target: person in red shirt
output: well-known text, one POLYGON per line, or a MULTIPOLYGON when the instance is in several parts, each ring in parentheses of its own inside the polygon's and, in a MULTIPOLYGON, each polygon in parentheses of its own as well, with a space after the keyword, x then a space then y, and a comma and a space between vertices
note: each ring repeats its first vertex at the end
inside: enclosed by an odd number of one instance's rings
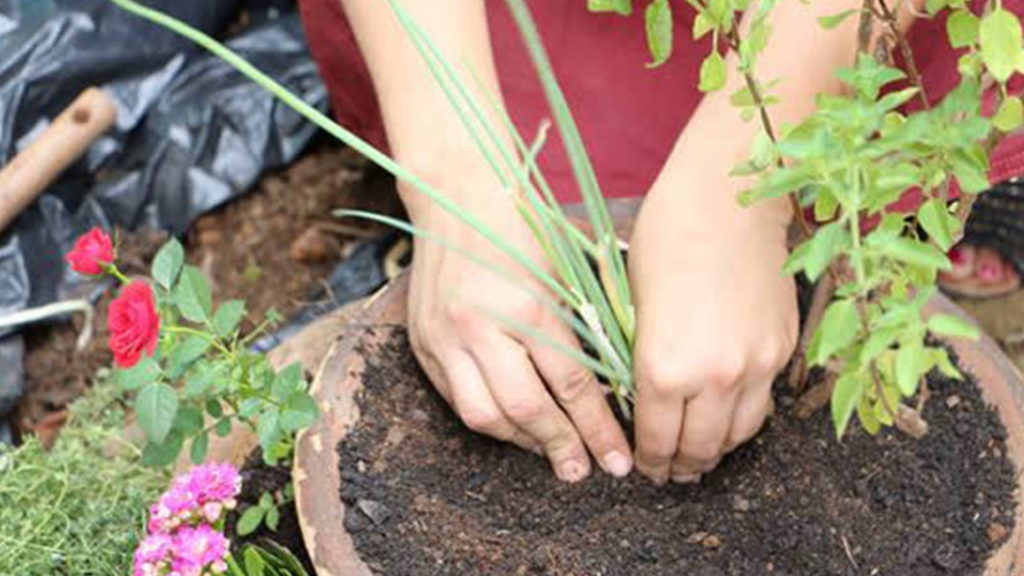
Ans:
MULTIPOLYGON (((648 69, 642 8, 629 17, 588 13, 584 0, 543 0, 529 3, 607 197, 645 196, 630 243, 629 269, 637 311, 635 453, 631 449, 594 376, 564 354, 512 331, 479 310, 497 307, 502 314, 525 321, 566 345, 579 346, 570 330, 522 290, 427 241, 416 241, 410 291, 409 330, 412 347, 435 387, 470 428, 545 454, 559 479, 578 482, 592 472, 591 456, 605 472, 623 477, 634 467, 655 482, 693 482, 760 429, 770 408, 772 380, 790 359, 797 339, 798 317, 793 279, 779 272, 787 257, 786 232, 792 213, 782 199, 742 209, 734 198, 744 184, 728 172, 746 157, 757 124, 743 122, 728 100, 741 81, 733 75, 723 90, 703 97, 696 89, 700 64, 711 42, 688 39, 695 13, 682 2, 675 3, 675 44, 672 59, 656 69, 648 69)), ((426 179, 541 263, 543 254, 385 2, 378 0, 300 0, 311 48, 330 90, 334 115, 344 124, 426 179)), ((449 60, 472 69, 510 114, 520 132, 530 139, 548 113, 542 90, 504 2, 403 0, 403 5, 449 60)), ((758 65, 761 77, 786 79, 774 90, 782 102, 771 110, 777 123, 796 122, 813 110, 815 94, 840 90, 834 71, 853 62, 857 19, 850 19, 837 30, 822 30, 817 18, 862 6, 861 0, 838 0, 824 3, 781 2, 772 15, 774 34, 758 65)), ((398 191, 413 222, 493 260, 508 260, 427 199, 400 183, 398 191)), ((933 99, 955 85, 955 56, 935 47, 946 31, 941 21, 917 24, 911 34, 933 99)), ((996 264, 1002 281, 1017 273, 989 250, 961 249, 958 267, 945 281, 964 285, 989 279, 996 264)), ((566 157, 557 138, 550 138, 539 162, 561 202, 578 201, 566 157)), ((910 3, 902 3, 902 22, 911 24, 910 3)))

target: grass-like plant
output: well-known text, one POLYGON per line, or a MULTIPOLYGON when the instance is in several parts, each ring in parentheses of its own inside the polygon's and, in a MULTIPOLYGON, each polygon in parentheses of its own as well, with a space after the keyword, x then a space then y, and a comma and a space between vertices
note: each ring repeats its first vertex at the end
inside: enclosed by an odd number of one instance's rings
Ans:
MULTIPOLYGON (((770 15, 780 0, 686 0, 698 12, 692 34, 698 39, 708 34, 735 54, 744 87, 731 96, 742 117, 762 124, 749 161, 735 169, 737 175, 759 174, 756 184, 741 200, 789 196, 803 235, 785 270, 817 280, 825 274, 832 289, 817 291, 825 313, 811 321, 801 347, 808 364, 825 366, 831 375, 832 415, 837 433, 842 436, 854 411, 869 432, 893 423, 910 432, 921 432, 920 417, 907 400, 927 397, 920 385, 931 368, 957 375, 944 350, 927 341, 927 334, 974 337, 974 328, 949 315, 924 319, 922 308, 935 289, 936 273, 951 266, 944 254, 960 236, 974 196, 987 187, 988 152, 998 135, 1022 124, 1022 100, 1006 95, 1005 83, 1024 63, 1019 20, 992 0, 981 16, 971 12, 966 0, 928 0, 929 15, 950 11, 948 34, 952 46, 967 49, 960 61, 961 84, 936 107, 930 108, 905 39, 886 0, 864 0, 862 7, 820 20, 827 29, 852 16, 861 18, 856 65, 838 73, 849 90, 842 96, 819 95, 817 111, 796 126, 773 126, 770 111, 774 81, 757 78, 756 63, 771 36, 770 15), (908 188, 918 186, 926 199, 914 214, 891 214, 886 208, 908 188), (892 46, 908 57, 911 87, 890 93, 882 90, 905 76, 888 61, 892 46), (992 120, 981 117, 981 93, 986 86, 996 86, 1001 96, 999 111, 992 120), (897 108, 915 96, 927 105, 907 116, 897 108), (948 194, 955 180, 964 196, 951 207, 948 194), (802 210, 812 206, 818 226, 806 221, 802 210)), ((524 0, 506 0, 539 75, 584 204, 592 234, 588 235, 572 224, 556 201, 535 160, 547 137, 544 127, 532 141, 521 136, 490 94, 485 94, 442 55, 397 0, 387 0, 501 184, 514 192, 519 210, 551 264, 551 273, 419 177, 297 97, 212 38, 172 18, 130 0, 110 0, 121 7, 187 37, 227 61, 311 121, 432 200, 484 238, 542 284, 537 297, 575 330, 591 352, 586 355, 566 348, 510 318, 498 319, 572 356, 607 381, 626 414, 636 388, 632 376, 634 313, 622 255, 594 171, 524 0), (509 149, 497 134, 512 133, 515 149, 509 149), (496 111, 502 126, 487 121, 496 111)), ((654 66, 669 58, 673 32, 670 2, 651 0, 644 13, 654 66)), ((402 221, 371 213, 344 210, 343 215, 373 219, 444 244, 514 282, 518 274, 402 221)), ((729 73, 726 57, 714 48, 701 65, 699 88, 706 92, 722 89, 729 73)), ((633 0, 589 0, 591 9, 630 13, 633 0)))

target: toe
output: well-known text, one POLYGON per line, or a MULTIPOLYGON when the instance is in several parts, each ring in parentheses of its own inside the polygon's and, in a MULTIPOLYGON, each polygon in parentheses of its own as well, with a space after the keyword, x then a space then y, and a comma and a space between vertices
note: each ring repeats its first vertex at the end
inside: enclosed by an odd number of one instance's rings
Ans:
POLYGON ((996 284, 1004 281, 1006 274, 1006 265, 999 253, 991 249, 985 248, 978 249, 976 260, 975 275, 983 284, 996 284))

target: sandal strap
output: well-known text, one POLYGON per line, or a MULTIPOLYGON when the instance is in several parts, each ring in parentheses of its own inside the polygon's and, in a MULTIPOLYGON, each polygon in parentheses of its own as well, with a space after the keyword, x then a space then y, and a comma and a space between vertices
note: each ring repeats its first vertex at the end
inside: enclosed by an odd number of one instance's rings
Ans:
POLYGON ((989 190, 979 195, 973 207, 965 228, 964 241, 971 245, 988 247, 998 252, 1017 270, 1018 274, 1024 276, 1024 180, 1013 179, 996 185, 989 190))

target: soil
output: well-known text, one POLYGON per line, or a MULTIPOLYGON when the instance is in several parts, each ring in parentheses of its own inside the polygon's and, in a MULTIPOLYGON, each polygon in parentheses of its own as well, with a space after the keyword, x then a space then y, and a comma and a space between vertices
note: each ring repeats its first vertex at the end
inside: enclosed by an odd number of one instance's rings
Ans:
MULTIPOLYGON (((283 171, 263 177, 250 193, 198 219, 185 239, 188 261, 200 267, 211 281, 214 302, 235 298, 246 299, 250 314, 242 330, 253 327, 272 308, 287 319, 323 289, 324 278, 358 241, 381 233, 381 227, 354 221, 340 221, 330 215, 335 208, 359 208, 395 215, 400 210, 391 179, 348 148, 326 141, 316 141, 302 158, 283 171)), ((106 344, 106 305, 113 296, 108 292, 97 305, 93 338, 85 351, 74 350, 80 322, 41 325, 26 329, 25 394, 19 406, 16 421, 21 432, 33 431, 49 414, 58 413, 87 389, 99 368, 109 366, 112 359, 106 344)), ((119 231, 119 259, 128 275, 145 273, 153 256, 167 236, 149 229, 133 232, 119 231)))
MULTIPOLYGON (((234 533, 234 526, 241 514, 250 506, 256 505, 264 493, 272 493, 279 502, 285 488, 291 481, 291 470, 289 465, 268 466, 263 460, 261 451, 257 449, 249 457, 240 471, 242 478, 242 490, 238 498, 239 506, 228 518, 228 533, 234 533)), ((293 502, 288 502, 279 506, 280 517, 277 529, 272 531, 264 524, 250 535, 235 539, 232 544, 236 549, 250 543, 257 544, 269 540, 291 551, 311 575, 315 573, 310 559, 304 545, 295 507, 293 502)))
POLYGON ((342 484, 339 495, 346 505, 345 523, 363 560, 377 573, 389 575, 682 575, 695 576, 800 575, 982 575, 985 559, 1013 529, 1015 474, 1005 455, 1005 430, 972 382, 951 382, 937 375, 929 380, 932 396, 924 411, 931 432, 919 442, 892 431, 873 438, 857 428, 837 443, 825 410, 804 421, 793 414, 794 401, 776 386, 776 414, 756 439, 732 454, 698 485, 656 488, 635 475, 621 481, 602 474, 572 486, 556 481, 541 458, 466 431, 433 391, 412 357, 404 331, 395 328, 384 345, 369 352, 358 403, 362 417, 338 447, 342 484))

